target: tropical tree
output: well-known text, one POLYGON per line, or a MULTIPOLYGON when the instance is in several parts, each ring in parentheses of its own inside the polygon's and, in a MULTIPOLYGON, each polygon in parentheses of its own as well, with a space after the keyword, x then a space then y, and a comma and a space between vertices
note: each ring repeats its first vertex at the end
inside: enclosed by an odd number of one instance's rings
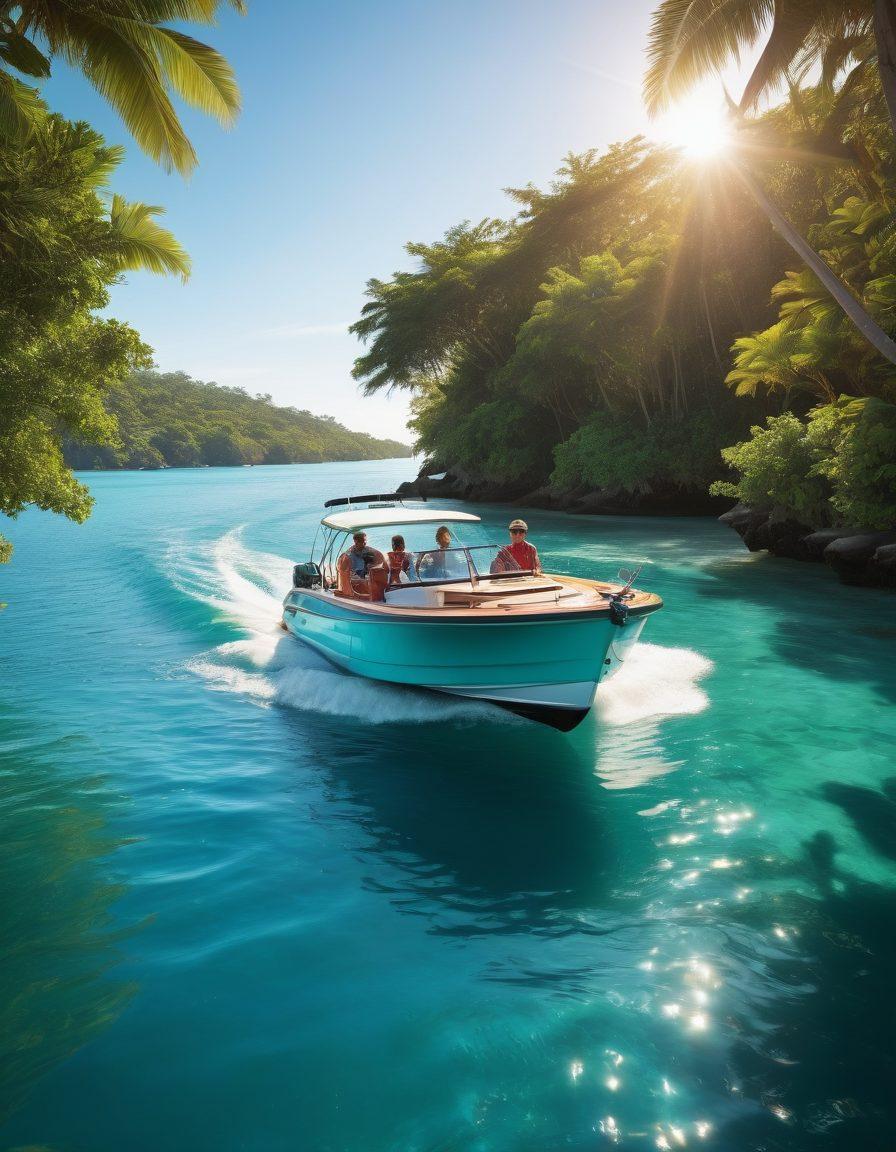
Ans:
MULTIPOLYGON (((838 395, 896 397, 896 372, 890 364, 881 362, 870 345, 847 320, 824 284, 808 268, 800 272, 789 271, 772 288, 772 299, 779 303, 779 322, 762 332, 735 341, 735 368, 726 379, 741 394, 755 395, 759 390, 778 391, 787 399, 803 391, 832 402, 838 395)), ((811 230, 838 282, 847 286, 854 299, 883 322, 892 323, 896 299, 896 240, 891 213, 881 204, 852 195, 832 211, 827 221, 811 230)))
POLYGON ((741 114, 755 110, 760 98, 815 65, 823 66, 829 79, 848 67, 864 67, 876 60, 892 123, 896 132, 896 6, 892 0, 685 0, 663 0, 654 12, 648 44, 648 67, 644 84, 647 107, 653 115, 707 76, 719 72, 730 61, 752 47, 767 29, 769 37, 744 87, 738 108, 741 114))
POLYGON ((554 471, 558 448, 597 421, 603 432, 578 439, 562 470, 563 487, 592 444, 605 443, 604 431, 649 441, 648 448, 609 454, 606 466, 628 490, 648 490, 648 475, 640 487, 629 482, 644 460, 663 461, 663 475, 677 486, 696 458, 682 449, 689 436, 700 441, 699 464, 691 469, 696 490, 708 484, 722 444, 745 431, 752 416, 721 387, 723 353, 738 334, 769 323, 768 285, 785 273, 784 252, 737 184, 729 179, 709 182, 697 196, 673 155, 638 138, 597 154, 566 157, 555 181, 546 189, 528 187, 511 192, 519 213, 512 219, 453 229, 437 244, 410 246, 417 267, 368 284, 370 300, 353 331, 368 343, 354 370, 367 391, 398 387, 412 391, 417 448, 442 468, 450 466, 520 491, 544 485, 554 471))
POLYGON ((712 487, 717 494, 730 496, 756 509, 780 512, 810 526, 857 526, 875 530, 893 529, 896 516, 896 406, 877 398, 855 398, 844 396, 831 403, 812 409, 804 423, 791 412, 767 419, 765 427, 753 426, 750 439, 723 450, 722 456, 736 475, 735 481, 716 482, 712 487))
MULTIPOLYGON (((648 112, 655 114, 700 80, 717 71, 758 39, 764 28, 770 25, 769 39, 746 84, 739 105, 732 104, 733 122, 740 128, 744 115, 755 107, 761 95, 786 81, 793 101, 799 102, 799 93, 790 73, 795 66, 803 73, 815 62, 824 64, 828 82, 852 60, 860 73, 877 50, 870 47, 872 22, 884 47, 891 39, 896 50, 896 3, 892 0, 779 0, 775 5, 763 0, 663 0, 654 14, 648 48, 648 67, 643 85, 648 112)), ((746 149, 733 148, 729 160, 732 169, 775 228, 812 271, 867 340, 890 362, 896 364, 896 342, 880 327, 840 279, 786 217, 751 170, 761 153, 754 143, 746 149)), ((885 49, 878 58, 884 84, 893 84, 892 123, 896 128, 896 51, 889 65, 885 49)))
MULTIPOLYGON (((0 141, 21 141, 47 112, 30 83, 48 78, 55 57, 82 71, 91 84, 113 106, 142 150, 165 167, 188 175, 198 160, 172 102, 172 93, 226 125, 232 124, 240 108, 239 91, 230 65, 217 51, 165 23, 169 21, 212 23, 224 0, 24 0, 0 0, 0 141)), ((227 0, 239 13, 245 10, 244 0, 227 0)))
POLYGON ((115 441, 116 424, 102 402, 110 386, 134 369, 149 363, 150 351, 129 326, 96 315, 109 301, 108 289, 126 269, 189 275, 189 261, 173 236, 152 219, 160 210, 114 198, 111 211, 101 194, 122 154, 84 124, 72 124, 57 116, 45 115, 22 148, 0 148, 0 504, 0 512, 13 517, 30 503, 80 521, 89 514, 92 498, 66 467, 62 453, 62 435, 100 443, 115 441))

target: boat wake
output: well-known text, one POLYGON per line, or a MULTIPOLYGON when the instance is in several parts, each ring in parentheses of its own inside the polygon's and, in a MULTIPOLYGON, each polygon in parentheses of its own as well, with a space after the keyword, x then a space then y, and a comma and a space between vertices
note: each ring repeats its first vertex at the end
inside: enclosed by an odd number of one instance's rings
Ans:
POLYGON ((599 688, 595 706, 599 720, 607 726, 621 726, 648 719, 700 713, 709 705, 709 699, 698 683, 713 671, 714 663, 694 650, 683 648, 669 648, 649 643, 638 643, 617 673, 599 688))
MULTIPOLYGON (((205 680, 211 688, 246 695, 262 705, 276 703, 308 712, 363 718, 367 723, 438 722, 446 719, 521 724, 527 721, 487 704, 439 696, 433 693, 376 683, 344 673, 280 628, 283 590, 290 586, 293 563, 281 556, 252 550, 243 543, 241 526, 205 546, 172 546, 166 558, 165 575, 179 591, 213 608, 219 619, 233 624, 244 633, 243 637, 218 646, 189 662, 187 670, 205 680)), ((708 705, 708 698, 696 683, 712 670, 712 662, 690 650, 639 643, 620 671, 599 689, 595 710, 602 727, 621 727, 641 721, 699 712, 708 705)))
POLYGON ((671 717, 697 714, 709 706, 709 697, 698 685, 713 669, 714 663, 691 649, 668 648, 648 643, 638 643, 619 672, 598 689, 595 707, 598 724, 595 772, 605 788, 612 790, 637 788, 683 767, 683 760, 669 757, 669 742, 660 735, 663 721, 671 717))
POLYGON ((275 703, 303 711, 345 717, 357 717, 374 724, 439 722, 447 719, 522 724, 526 721, 485 704, 373 682, 342 672, 281 628, 282 594, 291 585, 292 563, 281 556, 253 551, 242 542, 242 528, 235 528, 207 547, 191 549, 171 548, 166 565, 166 575, 180 591, 214 608, 218 616, 245 631, 246 637, 225 643, 189 661, 187 670, 205 680, 212 689, 247 695, 260 704, 275 703))

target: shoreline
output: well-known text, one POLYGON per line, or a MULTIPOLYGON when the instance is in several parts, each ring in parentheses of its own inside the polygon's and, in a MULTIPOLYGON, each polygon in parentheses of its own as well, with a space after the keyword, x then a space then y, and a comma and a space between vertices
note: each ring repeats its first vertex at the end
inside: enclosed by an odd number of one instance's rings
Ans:
POLYGON ((652 493, 645 497, 582 491, 560 496, 545 487, 533 490, 521 485, 500 485, 468 476, 462 470, 449 468, 435 478, 421 471, 415 480, 398 485, 398 494, 465 500, 474 503, 491 503, 538 508, 583 515, 685 517, 713 517, 736 532, 750 551, 766 551, 775 557, 828 565, 844 585, 896 590, 896 531, 874 531, 852 528, 818 530, 778 514, 758 511, 737 503, 732 509, 728 498, 669 493, 652 493))
POLYGON ((256 464, 222 464, 166 465, 158 467, 129 467, 125 466, 113 468, 72 468, 73 473, 86 475, 97 474, 138 473, 140 472, 155 473, 174 471, 199 471, 220 468, 234 471, 247 468, 276 468, 343 463, 367 463, 413 459, 413 456, 385 456, 379 457, 345 458, 283 462, 260 462, 256 464))

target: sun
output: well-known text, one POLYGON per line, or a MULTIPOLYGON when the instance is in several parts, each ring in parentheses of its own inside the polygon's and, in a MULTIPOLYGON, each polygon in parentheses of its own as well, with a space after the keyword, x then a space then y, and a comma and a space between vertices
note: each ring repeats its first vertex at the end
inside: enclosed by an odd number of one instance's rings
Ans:
POLYGON ((702 88, 671 107, 658 122, 654 136, 658 142, 680 149, 688 157, 695 160, 707 160, 719 156, 731 145, 732 139, 729 119, 725 105, 715 92, 702 88))

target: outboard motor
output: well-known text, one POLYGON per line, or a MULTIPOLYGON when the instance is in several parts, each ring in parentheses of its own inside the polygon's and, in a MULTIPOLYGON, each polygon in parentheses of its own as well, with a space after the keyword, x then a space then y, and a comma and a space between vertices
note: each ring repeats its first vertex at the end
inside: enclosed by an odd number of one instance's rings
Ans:
POLYGON ((293 571, 293 588, 299 588, 310 589, 322 586, 322 579, 320 569, 317 563, 312 562, 301 564, 295 564, 293 571))

